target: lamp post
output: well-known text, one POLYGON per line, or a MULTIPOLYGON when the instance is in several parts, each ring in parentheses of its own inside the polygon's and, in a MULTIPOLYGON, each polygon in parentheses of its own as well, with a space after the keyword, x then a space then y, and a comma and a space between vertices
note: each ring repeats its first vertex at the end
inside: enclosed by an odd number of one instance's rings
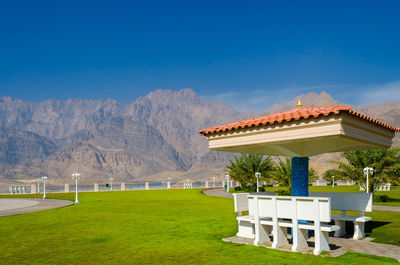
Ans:
POLYGON ((229 187, 230 189, 229 185, 230 177, 228 174, 226 176, 225 174, 227 185, 226 191, 229 192, 229 187))
POLYGON ((42 176, 41 178, 44 184, 44 192, 43 199, 46 199, 46 182, 48 178, 47 176, 42 176))
POLYGON ((335 176, 332 176, 332 187, 334 187, 334 180, 335 176))
POLYGON ((366 176, 366 192, 369 193, 369 175, 370 173, 372 177, 374 170, 373 172, 373 168, 369 167, 367 167, 363 169, 363 171, 366 176))
POLYGON ((76 204, 79 203, 78 198, 78 179, 80 178, 80 174, 78 173, 73 173, 72 175, 72 179, 74 179, 76 183, 76 199, 74 203, 76 204))
POLYGON ((115 180, 111 177, 109 178, 110 182, 110 188, 111 192, 113 189, 112 185, 112 181, 115 180))
POLYGON ((260 172, 256 172, 255 174, 257 182, 257 194, 259 191, 259 178, 261 175, 261 173, 260 172))

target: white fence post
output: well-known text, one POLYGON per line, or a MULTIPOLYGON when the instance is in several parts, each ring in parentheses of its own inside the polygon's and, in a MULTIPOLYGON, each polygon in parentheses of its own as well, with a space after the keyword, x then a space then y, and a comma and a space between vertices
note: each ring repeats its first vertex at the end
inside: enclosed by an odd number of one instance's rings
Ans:
POLYGON ((98 183, 95 183, 94 186, 94 192, 99 192, 99 188, 98 183))
POLYGON ((125 185, 125 183, 121 183, 121 191, 125 191, 126 190, 125 185))
POLYGON ((69 193, 70 192, 69 185, 70 184, 64 184, 64 191, 65 193, 69 193))
POLYGON ((145 182, 145 190, 149 190, 149 182, 145 182))
POLYGON ((37 189, 36 184, 31 184, 31 194, 36 194, 37 193, 37 189))

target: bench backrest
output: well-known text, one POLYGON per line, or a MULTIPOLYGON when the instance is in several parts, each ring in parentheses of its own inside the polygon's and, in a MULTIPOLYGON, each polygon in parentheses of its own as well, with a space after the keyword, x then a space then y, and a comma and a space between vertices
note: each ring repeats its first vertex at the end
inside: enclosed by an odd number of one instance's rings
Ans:
POLYGON ((270 192, 263 192, 255 193, 257 192, 247 193, 235 193, 231 194, 234 196, 234 202, 235 212, 249 211, 248 204, 248 200, 247 195, 253 194, 266 195, 273 195, 276 193, 272 191, 268 191, 270 192))
POLYGON ((326 197, 311 197, 289 196, 274 196, 252 195, 248 195, 249 211, 249 215, 256 216, 258 211, 258 217, 282 218, 289 219, 309 220, 311 221, 330 222, 331 220, 331 209, 330 198, 326 197))
POLYGON ((309 196, 323 197, 327 197, 331 198, 331 208, 334 210, 350 211, 367 212, 372 212, 372 193, 356 193, 334 192, 309 192, 309 196))

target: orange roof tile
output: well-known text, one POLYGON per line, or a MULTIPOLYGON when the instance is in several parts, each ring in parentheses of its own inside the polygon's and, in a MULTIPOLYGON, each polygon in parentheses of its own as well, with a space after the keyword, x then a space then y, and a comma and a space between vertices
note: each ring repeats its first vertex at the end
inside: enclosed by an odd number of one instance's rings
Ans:
POLYGON ((400 132, 400 128, 389 125, 364 115, 354 111, 348 106, 307 106, 277 113, 263 116, 246 120, 236 121, 238 122, 229 123, 218 126, 212 127, 199 131, 200 134, 205 135, 213 133, 224 132, 244 128, 263 126, 276 123, 289 122, 293 120, 306 119, 314 117, 318 117, 322 115, 327 116, 333 114, 337 115, 341 113, 346 113, 360 118, 379 125, 389 129, 393 131, 400 132))

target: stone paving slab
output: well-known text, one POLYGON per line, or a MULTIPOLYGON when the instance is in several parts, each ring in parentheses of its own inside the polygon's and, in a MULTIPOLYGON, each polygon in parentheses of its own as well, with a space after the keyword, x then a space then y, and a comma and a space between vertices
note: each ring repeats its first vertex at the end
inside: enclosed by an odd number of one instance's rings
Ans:
MULTIPOLYGON (((360 240, 355 241, 351 238, 340 238, 330 237, 329 240, 331 250, 321 256, 327 256, 336 257, 344 254, 349 251, 379 256, 388 257, 396 259, 400 262, 400 248, 399 246, 370 242, 373 238, 367 238, 360 240)), ((253 245, 253 239, 243 238, 244 237, 233 236, 235 237, 224 238, 223 241, 228 242, 239 244, 253 245)), ((312 237, 307 240, 308 245, 309 246, 299 251, 300 253, 313 255, 314 243, 314 237, 312 237)), ((291 244, 287 244, 276 249, 278 250, 291 251, 291 244)), ((272 242, 268 242, 260 245, 260 246, 272 249, 272 242)), ((291 243, 290 235, 288 236, 289 243, 291 243)))
POLYGON ((45 199, 11 198, 0 198, 0 217, 5 216, 21 214, 31 212, 39 211, 49 209, 58 208, 68 206, 74 204, 72 201, 63 200, 49 199, 45 199))

